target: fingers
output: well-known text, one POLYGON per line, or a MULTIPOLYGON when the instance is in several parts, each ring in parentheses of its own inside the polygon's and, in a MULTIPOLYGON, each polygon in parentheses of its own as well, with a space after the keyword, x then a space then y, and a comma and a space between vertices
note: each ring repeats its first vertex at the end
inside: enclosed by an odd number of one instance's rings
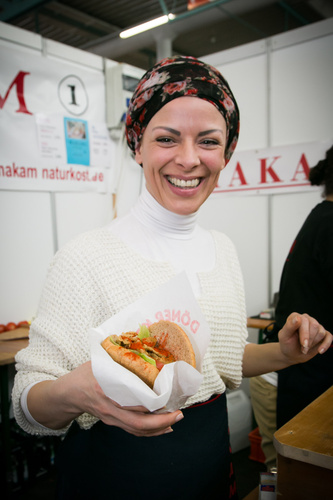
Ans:
POLYGON ((308 354, 310 350, 314 350, 314 349, 318 352, 322 353, 326 351, 330 345, 331 341, 331 334, 320 324, 313 318, 307 315, 303 315, 300 319, 299 335, 302 353, 304 354, 308 354))
POLYGON ((319 330, 321 326, 315 319, 305 314, 297 317, 297 321, 300 323, 299 328, 299 337, 300 343, 302 347, 301 348, 303 354, 308 354, 311 347, 313 347, 315 340, 319 334, 319 330))
POLYGON ((325 330, 325 335, 323 340, 320 344, 318 348, 318 350, 319 354, 323 354, 330 348, 332 348, 333 344, 333 335, 329 332, 325 330))
POLYGON ((167 433, 172 432, 172 426, 184 417, 181 411, 161 413, 159 414, 152 413, 142 406, 132 407, 122 407, 109 399, 111 405, 108 413, 104 413, 102 421, 108 425, 113 425, 119 427, 128 432, 136 436, 145 436, 147 437, 161 435, 167 433))
POLYGON ((285 338, 291 338, 297 331, 299 338, 299 344, 300 344, 302 353, 306 355, 313 349, 322 354, 329 348, 332 342, 332 336, 318 321, 307 314, 292 313, 288 318, 286 323, 284 332, 285 338))
POLYGON ((72 371, 70 375, 71 377, 75 376, 74 385, 81 387, 80 394, 80 401, 78 405, 81 414, 83 411, 95 416, 106 424, 119 427, 128 432, 137 436, 154 436, 172 432, 172 426, 184 417, 181 411, 158 413, 151 413, 143 406, 139 406, 123 407, 105 395, 102 389, 93 375, 90 362, 89 362, 72 371))
POLYGON ((143 436, 148 437, 160 435, 167 433, 172 432, 172 426, 177 422, 183 418, 183 414, 180 411, 171 413, 161 414, 144 413, 140 414, 126 410, 120 410, 123 412, 121 416, 122 418, 122 426, 125 425, 127 431, 137 436, 143 436))
POLYGON ((301 346, 301 350, 307 350, 309 345, 309 341, 308 326, 309 328, 308 319, 309 317, 306 315, 301 315, 297 313, 291 313, 288 317, 283 327, 279 333, 279 342, 286 345, 290 345, 297 344, 298 348, 301 346))
POLYGON ((301 315, 297 313, 291 313, 288 317, 285 324, 282 329, 284 338, 292 338, 297 330, 299 329, 302 323, 302 315, 301 315))

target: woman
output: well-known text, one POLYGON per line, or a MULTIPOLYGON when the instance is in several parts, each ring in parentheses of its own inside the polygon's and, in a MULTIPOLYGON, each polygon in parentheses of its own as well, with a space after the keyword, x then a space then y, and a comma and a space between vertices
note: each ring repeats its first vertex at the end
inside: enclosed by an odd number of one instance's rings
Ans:
MULTIPOLYGON (((333 299, 333 145, 326 153, 325 158, 309 170, 309 180, 311 185, 323 186, 324 201, 316 206, 309 214, 292 245, 285 263, 281 279, 278 302, 275 313, 275 323, 266 336, 266 341, 277 342, 278 332, 292 311, 306 312, 322 323, 329 331, 333 331, 333 320, 331 312, 333 299)), ((330 387, 333 383, 333 345, 323 355, 315 357, 307 363, 293 365, 276 373, 250 378, 251 403, 262 439, 261 446, 265 456, 265 463, 268 470, 276 466, 277 456, 273 441, 275 431, 295 416, 330 387)))
MULTIPOLYGON (((312 185, 322 186, 324 200, 311 211, 297 235, 286 260, 281 278, 279 294, 279 299, 276 310, 276 318, 277 330, 284 322, 290 312, 294 310, 301 312, 306 311, 333 332, 332 306, 333 302, 333 145, 326 153, 325 158, 309 170, 309 180, 312 185)), ((304 365, 296 365, 280 371, 278 375, 277 404, 277 428, 282 426, 333 385, 333 346, 322 356, 316 357, 304 365)))
POLYGON ((217 70, 193 58, 173 57, 162 61, 145 74, 133 95, 127 115, 126 128, 128 143, 144 173, 146 189, 131 213, 103 228, 79 237, 58 252, 49 271, 37 318, 31 326, 30 347, 19 353, 13 399, 17 421, 28 432, 46 434, 63 434, 69 429, 58 458, 59 482, 58 497, 63 499, 108 498, 144 498, 152 494, 162 498, 236 498, 231 464, 225 392, 226 387, 237 388, 243 376, 251 376, 308 360, 318 352, 327 350, 332 336, 315 320, 306 315, 292 314, 280 332, 281 344, 262 346, 246 344, 246 316, 242 278, 234 247, 224 235, 202 229, 196 223, 198 209, 212 192, 237 143, 239 120, 237 104, 227 83, 217 70), (142 407, 121 408, 104 395, 91 371, 87 332, 143 295, 161 285, 181 270, 186 271, 194 292, 210 326, 212 336, 203 367, 204 380, 197 393, 188 400, 182 409, 167 414, 150 414, 142 407))

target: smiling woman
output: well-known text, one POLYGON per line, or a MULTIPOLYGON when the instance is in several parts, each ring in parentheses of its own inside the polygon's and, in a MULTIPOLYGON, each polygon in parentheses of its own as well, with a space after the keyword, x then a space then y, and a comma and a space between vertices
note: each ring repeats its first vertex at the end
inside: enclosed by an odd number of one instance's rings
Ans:
POLYGON ((212 192, 218 181, 219 175, 225 164, 226 124, 222 114, 209 102, 191 97, 181 97, 168 103, 157 112, 150 121, 136 150, 135 155, 137 162, 143 166, 147 190, 161 205, 172 212, 182 215, 195 213, 212 192), (199 115, 201 120, 196 120, 199 115))

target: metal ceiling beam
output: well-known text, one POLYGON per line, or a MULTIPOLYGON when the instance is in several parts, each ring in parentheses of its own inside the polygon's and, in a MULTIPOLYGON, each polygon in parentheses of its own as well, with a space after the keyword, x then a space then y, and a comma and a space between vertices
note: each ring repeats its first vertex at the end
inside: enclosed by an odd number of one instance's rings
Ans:
POLYGON ((54 20, 56 20, 79 29, 84 32, 90 33, 99 37, 101 37, 115 32, 119 33, 120 27, 107 23, 96 18, 64 5, 57 2, 52 2, 52 8, 44 7, 38 10, 38 14, 44 15, 54 20), (53 8, 55 4, 56 8, 53 8))
POLYGON ((119 31, 121 28, 118 26, 95 17, 82 11, 56 1, 52 1, 52 11, 60 13, 77 20, 81 22, 85 25, 92 25, 97 26, 106 31, 119 31))
POLYGON ((58 21, 64 23, 69 27, 73 27, 96 36, 101 37, 111 32, 109 31, 101 30, 90 25, 87 25, 79 21, 75 20, 71 17, 66 16, 62 14, 54 12, 50 9, 46 8, 42 8, 42 9, 38 11, 38 15, 43 15, 50 18, 54 21, 58 21))
POLYGON ((168 15, 169 13, 166 5, 164 1, 165 0, 159 0, 160 5, 163 13, 164 15, 168 15))

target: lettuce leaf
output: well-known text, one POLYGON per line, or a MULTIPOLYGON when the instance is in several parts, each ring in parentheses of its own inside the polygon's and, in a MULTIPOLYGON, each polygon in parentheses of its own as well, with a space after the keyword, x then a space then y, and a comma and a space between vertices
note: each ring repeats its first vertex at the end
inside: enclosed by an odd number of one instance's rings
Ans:
POLYGON ((141 341, 144 338, 151 337, 150 332, 147 326, 145 325, 140 325, 140 329, 139 332, 138 337, 141 341))
POLYGON ((145 354, 138 351, 129 349, 131 351, 137 354, 138 355, 147 362, 151 364, 156 367, 156 363, 154 359, 145 354))

